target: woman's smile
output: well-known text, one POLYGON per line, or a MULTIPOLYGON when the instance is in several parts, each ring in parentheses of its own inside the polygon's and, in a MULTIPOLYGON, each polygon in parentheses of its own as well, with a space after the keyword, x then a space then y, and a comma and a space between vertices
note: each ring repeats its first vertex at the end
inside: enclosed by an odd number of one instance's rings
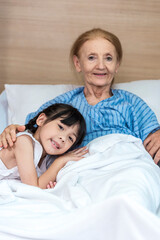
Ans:
POLYGON ((93 73, 93 75, 95 75, 97 77, 106 77, 107 73, 93 73))
POLYGON ((82 72, 83 78, 84 76, 85 85, 88 87, 94 85, 92 86, 102 87, 106 86, 107 90, 110 85, 111 85, 115 75, 119 66, 119 63, 117 59, 117 55, 116 50, 113 44, 107 40, 103 38, 100 37, 95 39, 86 41, 82 46, 79 52, 79 57, 74 56, 74 62, 77 72, 82 72), (102 80, 104 81, 99 81, 102 80))

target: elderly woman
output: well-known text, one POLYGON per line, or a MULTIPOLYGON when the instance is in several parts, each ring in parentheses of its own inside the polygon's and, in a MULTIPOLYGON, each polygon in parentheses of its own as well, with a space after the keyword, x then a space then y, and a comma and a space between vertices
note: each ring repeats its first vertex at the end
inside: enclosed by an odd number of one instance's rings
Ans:
MULTIPOLYGON (((137 96, 124 90, 112 89, 113 81, 122 60, 122 49, 120 41, 114 34, 98 28, 99 29, 93 29, 80 35, 74 43, 71 50, 70 56, 76 70, 82 76, 84 83, 84 87, 77 88, 71 91, 61 95, 51 100, 43 105, 34 113, 32 113, 27 116, 26 123, 40 111, 50 105, 56 103, 67 103, 72 105, 80 111, 86 120, 87 128, 87 133, 82 145, 85 145, 92 140, 98 137, 109 134, 116 133, 132 135, 142 140, 146 149, 154 159, 155 163, 158 163, 160 159, 160 126, 155 115, 145 102, 137 96)), ((16 138, 16 131, 24 131, 25 127, 16 125, 9 125, 0 136, 0 145, 5 147, 9 144, 11 147, 16 138)))

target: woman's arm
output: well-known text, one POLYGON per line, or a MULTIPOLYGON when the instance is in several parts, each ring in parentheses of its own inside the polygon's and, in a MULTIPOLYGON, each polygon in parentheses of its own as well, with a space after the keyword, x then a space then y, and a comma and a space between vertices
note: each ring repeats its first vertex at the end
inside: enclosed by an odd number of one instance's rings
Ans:
POLYGON ((153 158, 155 163, 157 164, 160 160, 160 125, 158 122, 155 114, 149 106, 139 97, 133 94, 130 94, 132 101, 132 105, 133 121, 131 122, 134 127, 132 130, 136 133, 136 136, 140 138, 143 142, 144 146, 147 151, 152 157, 153 158))
POLYGON ((16 140, 16 132, 21 132, 25 131, 25 126, 21 125, 12 125, 14 124, 10 125, 4 129, 5 130, 1 133, 0 138, 0 147, 2 147, 7 148, 9 145, 11 148, 16 140))
POLYGON ((158 130, 155 132, 150 134, 144 141, 144 143, 143 143, 145 148, 152 157, 153 158, 155 163, 156 163, 157 165, 160 160, 160 130, 158 130))

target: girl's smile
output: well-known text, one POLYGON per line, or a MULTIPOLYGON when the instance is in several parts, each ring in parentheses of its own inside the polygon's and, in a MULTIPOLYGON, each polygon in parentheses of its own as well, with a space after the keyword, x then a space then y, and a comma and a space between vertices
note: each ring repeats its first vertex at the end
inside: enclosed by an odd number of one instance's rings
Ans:
POLYGON ((54 149, 59 149, 60 148, 60 144, 59 144, 55 141, 52 139, 51 138, 51 143, 54 149))

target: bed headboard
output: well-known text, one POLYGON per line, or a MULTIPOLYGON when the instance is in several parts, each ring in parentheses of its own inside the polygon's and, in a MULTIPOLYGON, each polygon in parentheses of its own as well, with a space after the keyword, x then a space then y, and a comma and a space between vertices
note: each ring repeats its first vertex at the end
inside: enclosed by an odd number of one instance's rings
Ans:
POLYGON ((132 1, 124 0, 98 0, 67 0, 62 1, 56 0, 52 1, 48 0, 25 1, 17 0, 0 1, 0 45, 1 49, 0 54, 0 93, 3 89, 5 83, 14 84, 48 84, 67 83, 81 84, 72 72, 68 59, 70 48, 73 42, 80 33, 95 27, 103 28, 116 34, 120 39, 122 43, 124 54, 124 58, 120 70, 116 77, 116 82, 125 82, 134 80, 149 79, 160 79, 160 73, 160 1, 154 0, 149 1, 143 0, 136 0, 132 1))

